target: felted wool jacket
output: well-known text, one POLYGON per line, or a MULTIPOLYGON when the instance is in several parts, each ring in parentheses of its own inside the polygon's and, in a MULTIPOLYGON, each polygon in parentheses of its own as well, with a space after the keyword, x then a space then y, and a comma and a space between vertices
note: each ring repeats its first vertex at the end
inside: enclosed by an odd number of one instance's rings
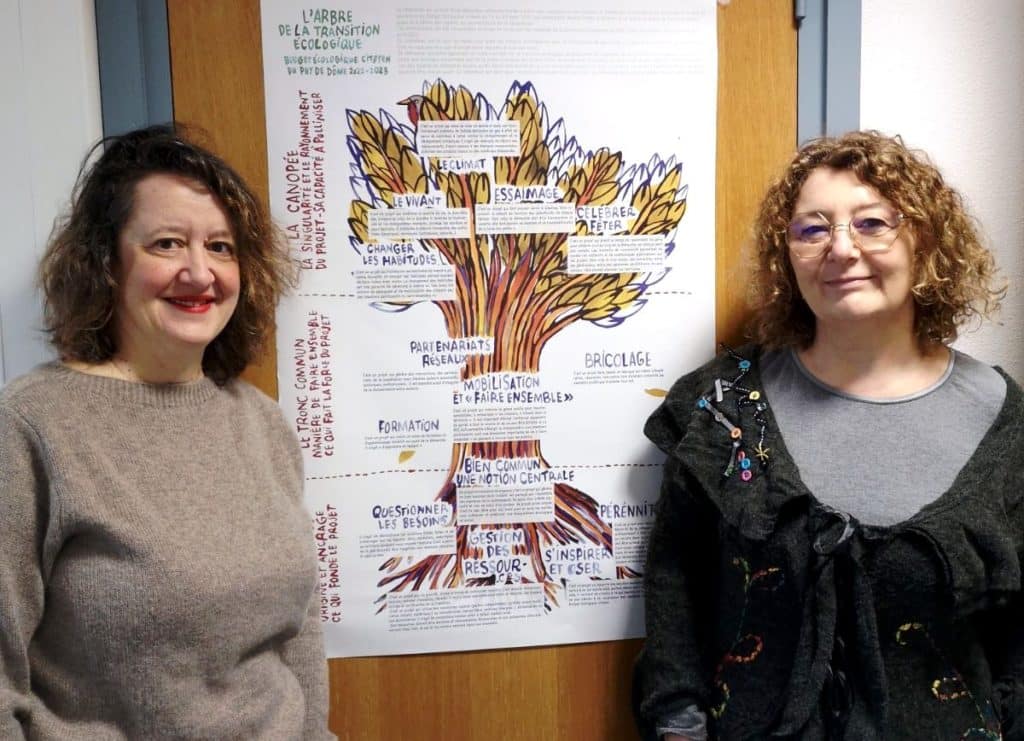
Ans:
MULTIPOLYGON (((655 723, 695 705, 707 713, 709 738, 731 741, 743 739, 1024 739, 1024 611, 1021 598, 1021 556, 1024 549, 1024 393, 1009 377, 1003 409, 950 489, 905 522, 889 527, 869 526, 824 505, 805 486, 781 436, 759 379, 756 346, 723 355, 677 382, 644 431, 668 456, 645 575, 647 636, 634 676, 634 710, 644 739, 655 739, 655 723)), ((920 465, 928 466, 928 450, 921 450, 920 465)))

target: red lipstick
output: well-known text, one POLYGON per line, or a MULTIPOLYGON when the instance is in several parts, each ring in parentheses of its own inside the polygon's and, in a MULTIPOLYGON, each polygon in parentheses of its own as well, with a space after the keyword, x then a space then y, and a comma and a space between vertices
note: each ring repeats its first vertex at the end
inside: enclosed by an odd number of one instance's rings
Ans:
POLYGON ((200 314, 208 311, 214 302, 214 298, 203 296, 176 296, 163 299, 178 310, 188 313, 200 314))

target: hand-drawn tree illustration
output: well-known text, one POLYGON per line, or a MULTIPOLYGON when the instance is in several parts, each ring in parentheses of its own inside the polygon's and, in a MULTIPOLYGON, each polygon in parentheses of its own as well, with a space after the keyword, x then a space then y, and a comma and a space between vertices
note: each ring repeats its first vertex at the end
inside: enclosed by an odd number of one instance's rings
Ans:
MULTIPOLYGON (((614 328, 645 305, 644 292, 667 273, 567 274, 567 234, 477 235, 475 229, 474 207, 490 202, 492 185, 558 186, 564 201, 579 206, 629 204, 636 214, 619 234, 664 236, 666 255, 674 249, 674 233, 685 212, 687 187, 681 184, 681 164, 654 156, 645 164, 626 165, 621 153, 605 148, 586 150, 566 132, 563 118, 551 125, 547 111, 531 83, 513 83, 499 112, 481 94, 437 80, 402 101, 409 123, 402 123, 386 111, 348 110, 348 146, 352 159, 351 183, 356 194, 349 208, 350 244, 359 253, 369 241, 368 216, 371 210, 392 208, 397 194, 444 193, 447 206, 470 209, 470 239, 419 239, 417 249, 439 253, 455 268, 456 300, 435 301, 450 338, 493 336, 493 354, 469 355, 462 370, 463 381, 491 373, 538 373, 544 348, 566 326, 583 321, 614 328), (521 147, 519 157, 495 157, 492 173, 443 171, 437 159, 418 155, 415 128, 421 121, 475 121, 512 120, 520 123, 521 147)), ((481 557, 480 549, 468 543, 471 529, 521 528, 526 538, 513 552, 529 559, 533 582, 544 584, 547 609, 558 604, 559 581, 549 576, 541 553, 548 546, 587 543, 611 551, 612 528, 599 517, 597 501, 571 485, 554 485, 555 520, 547 522, 456 527, 457 553, 428 556, 410 565, 397 555, 384 562, 379 586, 387 591, 493 584, 497 577, 464 577, 461 561, 481 557)), ((435 497, 458 510, 455 476, 468 456, 480 459, 534 458, 547 468, 538 439, 453 444, 447 480, 435 497)), ((410 302, 375 303, 377 309, 399 312, 409 309, 410 302)), ((575 234, 588 235, 587 222, 577 221, 575 234)), ((619 568, 619 577, 636 576, 630 569, 619 568)))

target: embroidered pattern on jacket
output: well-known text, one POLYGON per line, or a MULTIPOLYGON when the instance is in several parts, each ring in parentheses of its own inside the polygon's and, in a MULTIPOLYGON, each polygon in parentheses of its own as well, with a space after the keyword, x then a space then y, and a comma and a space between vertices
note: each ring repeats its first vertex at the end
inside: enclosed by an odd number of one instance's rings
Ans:
POLYGON ((926 650, 939 657, 940 661, 949 668, 949 673, 932 681, 930 688, 931 693, 939 702, 950 702, 960 700, 969 700, 973 705, 982 725, 969 728, 959 737, 962 741, 970 739, 984 739, 988 741, 999 741, 1003 738, 1000 725, 990 701, 985 702, 984 707, 980 706, 961 675, 934 641, 925 625, 918 622, 909 622, 900 626, 896 633, 896 642, 902 646, 909 646, 909 636, 917 635, 926 650))
POLYGON ((752 368, 751 361, 742 357, 728 347, 723 346, 727 353, 737 361, 738 373, 733 379, 716 378, 712 389, 697 399, 696 406, 710 413, 715 421, 727 429, 732 440, 730 457, 722 475, 727 479, 739 471, 740 480, 750 482, 754 475, 753 457, 757 459, 762 470, 767 467, 771 450, 764 445, 767 424, 764 414, 768 407, 759 390, 745 387, 741 384, 752 368), (752 447, 744 438, 740 424, 743 409, 752 409, 754 420, 758 428, 758 442, 752 447), (727 412, 732 412, 733 419, 727 412))
POLYGON ((755 589, 770 593, 778 589, 784 582, 784 575, 780 568, 772 566, 752 572, 749 562, 745 559, 738 557, 731 562, 742 572, 744 599, 737 628, 736 637, 729 649, 719 662, 714 675, 714 685, 720 696, 719 701, 709 709, 714 719, 720 719, 726 710, 730 697, 729 685, 724 678, 725 670, 734 665, 749 665, 758 658, 764 647, 764 638, 760 635, 752 633, 744 634, 748 606, 750 605, 751 592, 755 589))

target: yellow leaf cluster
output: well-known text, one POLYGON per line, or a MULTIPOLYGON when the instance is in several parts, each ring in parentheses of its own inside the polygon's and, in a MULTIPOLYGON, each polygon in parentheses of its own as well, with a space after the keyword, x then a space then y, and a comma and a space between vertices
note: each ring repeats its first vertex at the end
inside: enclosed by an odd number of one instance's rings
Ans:
POLYGON ((436 177, 439 189, 446 194, 447 205, 451 208, 464 207, 479 203, 488 203, 490 199, 490 181, 485 173, 472 172, 462 174, 451 172, 437 172, 436 177))
POLYGON ((362 167, 372 185, 380 196, 389 204, 394 202, 393 193, 427 193, 427 179, 425 169, 412 144, 398 129, 385 129, 373 115, 364 110, 351 116, 351 130, 359 142, 362 153, 362 167))
POLYGON ((423 98, 420 114, 422 119, 431 120, 480 120, 480 111, 472 93, 464 86, 455 87, 448 85, 441 80, 437 80, 427 91, 423 98))
POLYGON ((630 228, 630 234, 668 234, 677 227, 686 210, 686 199, 676 200, 681 178, 681 167, 677 166, 669 171, 661 181, 653 186, 646 184, 637 190, 630 204, 637 209, 638 213, 630 228))
POLYGON ((543 185, 547 183, 548 169, 550 165, 550 152, 545 139, 546 133, 543 129, 543 119, 537 101, 529 94, 520 94, 517 98, 509 101, 507 108, 507 120, 518 121, 520 125, 520 154, 519 158, 501 157, 495 159, 495 179, 498 184, 527 185, 543 185))
POLYGON ((595 321, 607 318, 631 304, 642 292, 637 288, 616 288, 593 296, 586 301, 581 308, 581 318, 590 321, 595 321))
POLYGON ((554 308, 580 307, 580 318, 591 321, 605 318, 627 307, 643 293, 643 288, 631 283, 635 274, 609 274, 607 275, 589 275, 567 276, 568 281, 563 284, 563 292, 554 304, 554 308))
POLYGON ((371 208, 370 204, 360 200, 352 200, 350 207, 348 222, 350 230, 360 243, 369 243, 368 230, 368 214, 371 208))
POLYGON ((353 134, 362 144, 374 144, 383 140, 383 127, 377 118, 367 111, 361 111, 350 116, 350 127, 353 134))
POLYGON ((619 195, 620 189, 617 179, 622 165, 622 153, 613 153, 605 147, 589 155, 582 164, 572 168, 560 178, 558 185, 566 195, 565 200, 579 204, 605 205, 613 203, 619 195))
POLYGON ((542 278, 538 281, 533 291, 534 295, 539 295, 546 294, 561 287, 572 278, 563 272, 558 272, 542 278))
POLYGON ((546 239, 544 253, 534 260, 539 269, 540 277, 534 288, 534 294, 543 294, 564 284, 570 277, 565 272, 567 265, 567 243, 566 235, 561 234, 557 235, 540 235, 546 239))
POLYGON ((533 255, 533 266, 541 270, 542 274, 546 275, 564 265, 565 258, 567 254, 567 240, 565 234, 534 234, 529 236, 529 242, 533 255))

